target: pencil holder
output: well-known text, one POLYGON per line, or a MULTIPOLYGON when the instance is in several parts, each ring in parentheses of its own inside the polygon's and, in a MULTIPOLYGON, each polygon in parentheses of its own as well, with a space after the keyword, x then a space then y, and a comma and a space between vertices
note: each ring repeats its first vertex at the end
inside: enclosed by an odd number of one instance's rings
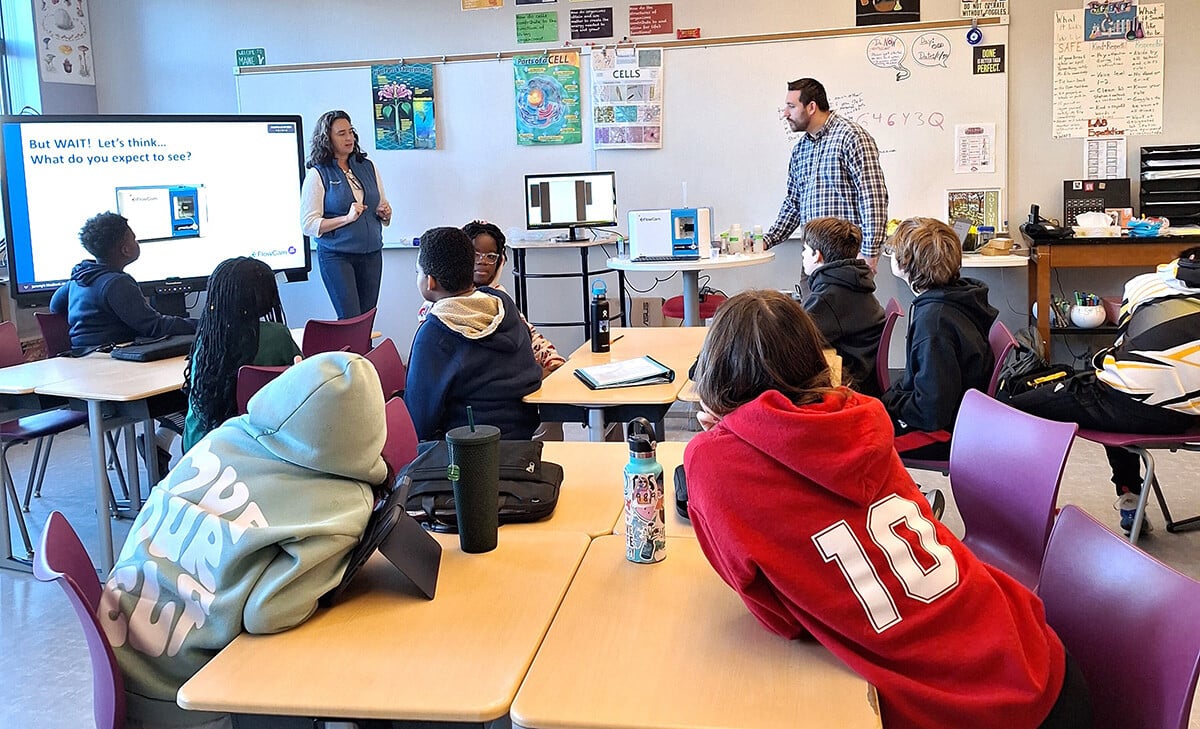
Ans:
POLYGON ((1071 307, 1070 317, 1071 321, 1076 327, 1089 329, 1098 327, 1105 323, 1107 317, 1107 313, 1102 305, 1090 306, 1077 305, 1071 307))

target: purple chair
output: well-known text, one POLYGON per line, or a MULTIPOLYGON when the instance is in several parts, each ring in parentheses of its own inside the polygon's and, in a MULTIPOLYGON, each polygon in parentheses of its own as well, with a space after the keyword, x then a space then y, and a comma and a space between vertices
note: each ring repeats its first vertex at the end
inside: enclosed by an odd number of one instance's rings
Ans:
POLYGON ((386 338, 364 355, 374 365, 380 380, 385 400, 389 400, 398 395, 402 396, 406 386, 406 368, 392 339, 386 338))
POLYGON ((1132 546, 1074 505, 1066 505, 1059 515, 1048 542, 1037 592, 1044 602, 1047 620, 1081 668, 1090 689, 1096 729, 1187 729, 1200 665, 1200 584, 1132 546))
POLYGON ((266 366, 244 365, 239 368, 236 389, 237 414, 246 414, 249 399, 263 387, 276 378, 286 370, 287 366, 266 366))
POLYGON ((902 307, 897 299, 893 297, 888 302, 884 310, 885 314, 885 321, 876 355, 875 365, 877 382, 880 392, 886 392, 890 386, 889 355, 890 343, 896 325, 899 319, 904 316, 902 307))
POLYGON ((411 417, 403 400, 397 396, 388 400, 385 406, 387 433, 382 455, 389 468, 390 473, 394 476, 417 457, 419 440, 411 417))
MULTIPOLYGON (((30 493, 36 488, 39 494, 52 447, 54 436, 87 423, 87 413, 66 409, 55 409, 46 411, 0 423, 0 487, 6 490, 28 558, 33 556, 33 549, 27 525, 22 512, 7 458, 9 449, 15 446, 34 442, 35 446, 27 481, 24 509, 28 512, 30 493)), ((15 323, 10 322, 0 322, 0 368, 12 366, 23 362, 24 358, 15 323)), ((0 518, 8 519, 7 513, 2 513, 0 518)))
POLYGON ((1173 519, 1155 475, 1155 461, 1150 451, 1156 449, 1175 451, 1182 450, 1200 452, 1200 425, 1182 434, 1174 435, 1159 435, 1109 432, 1087 429, 1079 429, 1077 436, 1105 446, 1123 448, 1138 455, 1142 461, 1145 472, 1133 526, 1129 538, 1131 544, 1136 544, 1140 535, 1148 496, 1152 489, 1163 513, 1167 531, 1174 532, 1200 521, 1200 515, 1177 521, 1173 519))
POLYGON ((47 519, 33 568, 34 577, 43 582, 57 582, 70 600, 84 633, 92 666, 94 719, 97 729, 118 729, 124 726, 126 718, 125 694, 121 672, 97 617, 101 593, 101 586, 95 567, 75 532, 63 514, 54 510, 47 519))
POLYGON ((972 389, 966 393, 957 417, 949 464, 949 477, 954 498, 966 530, 963 543, 985 563, 997 567, 1033 590, 1036 586, 1045 548, 1051 530, 1061 478, 1077 429, 1077 424, 1050 421, 1021 412, 972 389))
POLYGON ((358 316, 344 320, 309 320, 305 325, 301 348, 304 358, 323 352, 344 350, 347 346, 351 352, 364 355, 371 349, 371 333, 377 309, 374 308, 358 316))
POLYGON ((988 386, 987 395, 994 398, 998 388, 1003 363, 1009 352, 1017 346, 1015 338, 1006 326, 997 317, 989 331, 989 346, 994 359, 994 366, 992 375, 988 386))

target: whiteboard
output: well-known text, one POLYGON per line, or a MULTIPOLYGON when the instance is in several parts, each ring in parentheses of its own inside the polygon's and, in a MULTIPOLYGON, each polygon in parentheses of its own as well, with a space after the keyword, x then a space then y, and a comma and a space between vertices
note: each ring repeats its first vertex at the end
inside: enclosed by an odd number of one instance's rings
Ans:
MULTIPOLYGON (((789 80, 810 75, 825 84, 833 107, 863 125, 876 138, 890 195, 889 217, 920 215, 945 218, 948 189, 1000 189, 1003 215, 1007 168, 1007 74, 973 75, 971 50, 962 27, 742 44, 669 48, 664 55, 663 148, 656 150, 593 150, 586 142, 590 135, 588 52, 583 52, 584 145, 520 147, 516 144, 512 62, 508 59, 438 64, 435 73, 438 150, 367 151, 379 169, 395 213, 384 239, 389 245, 412 242, 410 238, 435 225, 461 225, 474 218, 486 218, 511 231, 523 226, 523 175, 597 169, 615 169, 621 220, 628 210, 688 205, 713 207, 716 231, 733 224, 770 226, 784 194, 790 150, 795 140, 779 116, 789 80), (955 174, 955 126, 995 124, 994 172, 955 174), (883 68, 870 63, 867 50, 871 44, 903 49, 903 58, 883 68)), ((371 128, 370 68, 362 67, 237 75, 239 109, 244 113, 300 113, 308 136, 317 117, 328 109, 345 108, 361 131, 371 128)), ((988 27, 987 44, 1007 44, 1007 26, 988 27)), ((359 133, 369 146, 371 133, 359 133)))

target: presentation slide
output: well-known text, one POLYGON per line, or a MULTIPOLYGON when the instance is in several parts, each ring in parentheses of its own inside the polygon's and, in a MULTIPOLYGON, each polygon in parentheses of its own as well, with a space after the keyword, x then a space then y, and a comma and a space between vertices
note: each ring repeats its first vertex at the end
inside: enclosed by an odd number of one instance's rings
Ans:
POLYGON ((242 254, 265 260, 274 270, 301 269, 305 264, 304 238, 300 230, 300 152, 297 123, 272 121, 99 121, 89 122, 6 123, 3 128, 11 239, 19 292, 50 290, 69 277, 72 266, 88 255, 79 242, 79 230, 87 219, 107 210, 125 215, 141 244, 141 257, 125 270, 141 282, 206 277, 221 260, 242 254))

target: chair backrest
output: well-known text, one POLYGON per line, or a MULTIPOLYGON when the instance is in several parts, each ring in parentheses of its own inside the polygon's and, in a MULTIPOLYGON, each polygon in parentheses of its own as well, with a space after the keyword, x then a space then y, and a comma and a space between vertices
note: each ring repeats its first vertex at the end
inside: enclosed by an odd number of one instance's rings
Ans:
POLYGON ((886 392, 890 386, 889 358, 890 342, 898 319, 904 315, 899 301, 893 297, 888 302, 884 310, 885 314, 885 321, 876 355, 876 375, 880 393, 886 392))
POLYGON ((386 338, 364 355, 374 365, 380 380, 385 400, 389 399, 404 392, 406 385, 406 368, 396 346, 391 338, 386 338))
POLYGON ((237 413, 241 415, 246 413, 249 399, 263 387, 284 372, 288 368, 284 366, 266 366, 244 365, 239 368, 236 389, 237 413))
POLYGON ((377 309, 374 308, 359 316, 343 320, 309 320, 305 326, 301 349, 305 358, 322 352, 337 351, 349 346, 351 352, 364 355, 370 350, 371 334, 377 309))
POLYGON ((71 350, 70 328, 67 316, 48 312, 35 312, 34 316, 45 344, 48 356, 52 357, 60 355, 71 350))
POLYGON ((1187 729, 1200 666, 1200 583, 1170 568, 1129 543, 1077 507, 1068 504, 1060 512, 1047 547, 1037 594, 1044 600, 1048 622, 1080 665, 1092 697, 1096 729, 1187 729))
POLYGON ((69 598, 82 627, 92 665, 94 718, 97 729, 114 729, 124 726, 126 710, 123 677, 97 616, 101 593, 101 585, 93 564, 76 533, 63 514, 54 510, 47 519, 33 567, 34 576, 42 582, 57 582, 69 598))
POLYGON ((16 365, 24 362, 24 355, 15 323, 11 321, 0 322, 0 368, 16 365))
POLYGON ((1061 478, 1078 428, 1077 424, 1050 421, 1019 411, 972 389, 965 394, 954 428, 949 465, 950 485, 966 531, 963 541, 979 559, 1006 572, 1031 589, 1035 587, 1053 520, 1061 478))
POLYGON ((997 317, 989 331, 989 346, 994 358, 994 366, 992 375, 989 382, 987 393, 989 397, 995 397, 1004 361, 1010 350, 1014 349, 1017 345, 1016 339, 1007 327, 997 317))
POLYGON ((395 397, 388 400, 385 406, 387 433, 382 455, 391 472, 396 474, 416 458, 419 440, 412 419, 402 398, 395 397))

